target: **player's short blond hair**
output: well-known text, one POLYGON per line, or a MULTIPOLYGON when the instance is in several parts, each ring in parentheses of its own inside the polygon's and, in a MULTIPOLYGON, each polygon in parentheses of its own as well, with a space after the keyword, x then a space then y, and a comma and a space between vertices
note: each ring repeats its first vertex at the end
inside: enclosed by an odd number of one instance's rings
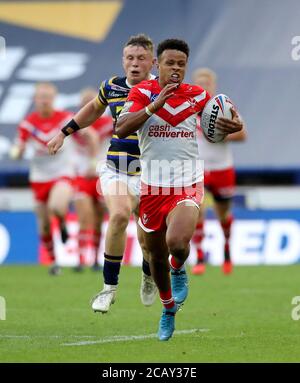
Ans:
POLYGON ((125 44, 124 47, 125 48, 128 46, 141 46, 145 49, 151 51, 149 52, 154 53, 154 46, 153 42, 149 36, 145 34, 137 34, 139 35, 131 36, 129 39, 125 44))
POLYGON ((199 76, 206 76, 210 78, 216 83, 217 81, 217 76, 215 72, 211 69, 206 67, 201 67, 194 70, 194 72, 192 74, 193 82, 199 76))

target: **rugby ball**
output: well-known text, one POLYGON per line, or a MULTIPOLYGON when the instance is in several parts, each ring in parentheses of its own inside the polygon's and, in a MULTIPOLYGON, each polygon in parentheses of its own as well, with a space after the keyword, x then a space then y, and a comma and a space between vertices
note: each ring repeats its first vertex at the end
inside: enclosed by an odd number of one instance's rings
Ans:
POLYGON ((218 94, 210 99, 206 104, 202 112, 200 123, 202 130, 209 142, 216 143, 221 141, 227 136, 223 133, 215 126, 217 118, 222 117, 232 119, 232 114, 230 109, 234 106, 232 102, 229 97, 224 94, 218 94))

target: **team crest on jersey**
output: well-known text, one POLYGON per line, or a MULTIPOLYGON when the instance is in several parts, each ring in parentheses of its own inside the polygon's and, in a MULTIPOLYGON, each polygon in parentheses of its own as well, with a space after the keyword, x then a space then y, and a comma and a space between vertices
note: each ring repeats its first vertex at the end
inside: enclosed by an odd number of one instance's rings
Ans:
POLYGON ((190 98, 187 100, 189 104, 192 109, 196 109, 197 103, 197 102, 194 98, 190 98))
POLYGON ((147 223, 149 219, 147 215, 147 214, 144 213, 142 217, 142 220, 144 224, 148 224, 147 223))

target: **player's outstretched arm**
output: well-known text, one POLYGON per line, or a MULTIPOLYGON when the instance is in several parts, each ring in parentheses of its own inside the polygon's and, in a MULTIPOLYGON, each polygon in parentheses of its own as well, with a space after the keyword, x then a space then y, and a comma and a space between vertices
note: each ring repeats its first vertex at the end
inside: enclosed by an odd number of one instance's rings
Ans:
POLYGON ((47 143, 49 154, 53 155, 57 153, 58 150, 62 147, 65 137, 71 134, 80 129, 86 128, 96 121, 104 112, 106 107, 105 105, 99 103, 97 99, 95 98, 88 103, 81 109, 78 111, 71 121, 69 121, 67 125, 54 137, 47 143))
POLYGON ((178 84, 167 84, 162 90, 154 102, 151 103, 147 106, 140 110, 136 112, 128 112, 126 109, 126 103, 117 121, 116 128, 116 133, 119 138, 124 138, 137 131, 149 117, 161 108, 164 104, 166 100, 174 94, 174 90, 177 88, 178 84))

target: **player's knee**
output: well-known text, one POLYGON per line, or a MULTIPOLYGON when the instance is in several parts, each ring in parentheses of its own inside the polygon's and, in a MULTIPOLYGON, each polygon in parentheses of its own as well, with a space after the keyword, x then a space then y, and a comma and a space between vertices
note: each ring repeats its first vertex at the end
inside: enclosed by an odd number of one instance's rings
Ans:
POLYGON ((184 235, 169 235, 167 239, 167 245, 169 249, 169 251, 172 255, 176 255, 180 256, 181 254, 185 254, 189 245, 190 238, 184 235))
POLYGON ((51 215, 59 218, 63 218, 65 214, 66 213, 62 207, 54 205, 50 205, 49 208, 48 208, 51 215))
POLYGON ((117 230, 124 231, 128 225, 130 216, 130 211, 126 209, 121 209, 123 210, 119 210, 111 214, 110 219, 110 224, 117 230))

